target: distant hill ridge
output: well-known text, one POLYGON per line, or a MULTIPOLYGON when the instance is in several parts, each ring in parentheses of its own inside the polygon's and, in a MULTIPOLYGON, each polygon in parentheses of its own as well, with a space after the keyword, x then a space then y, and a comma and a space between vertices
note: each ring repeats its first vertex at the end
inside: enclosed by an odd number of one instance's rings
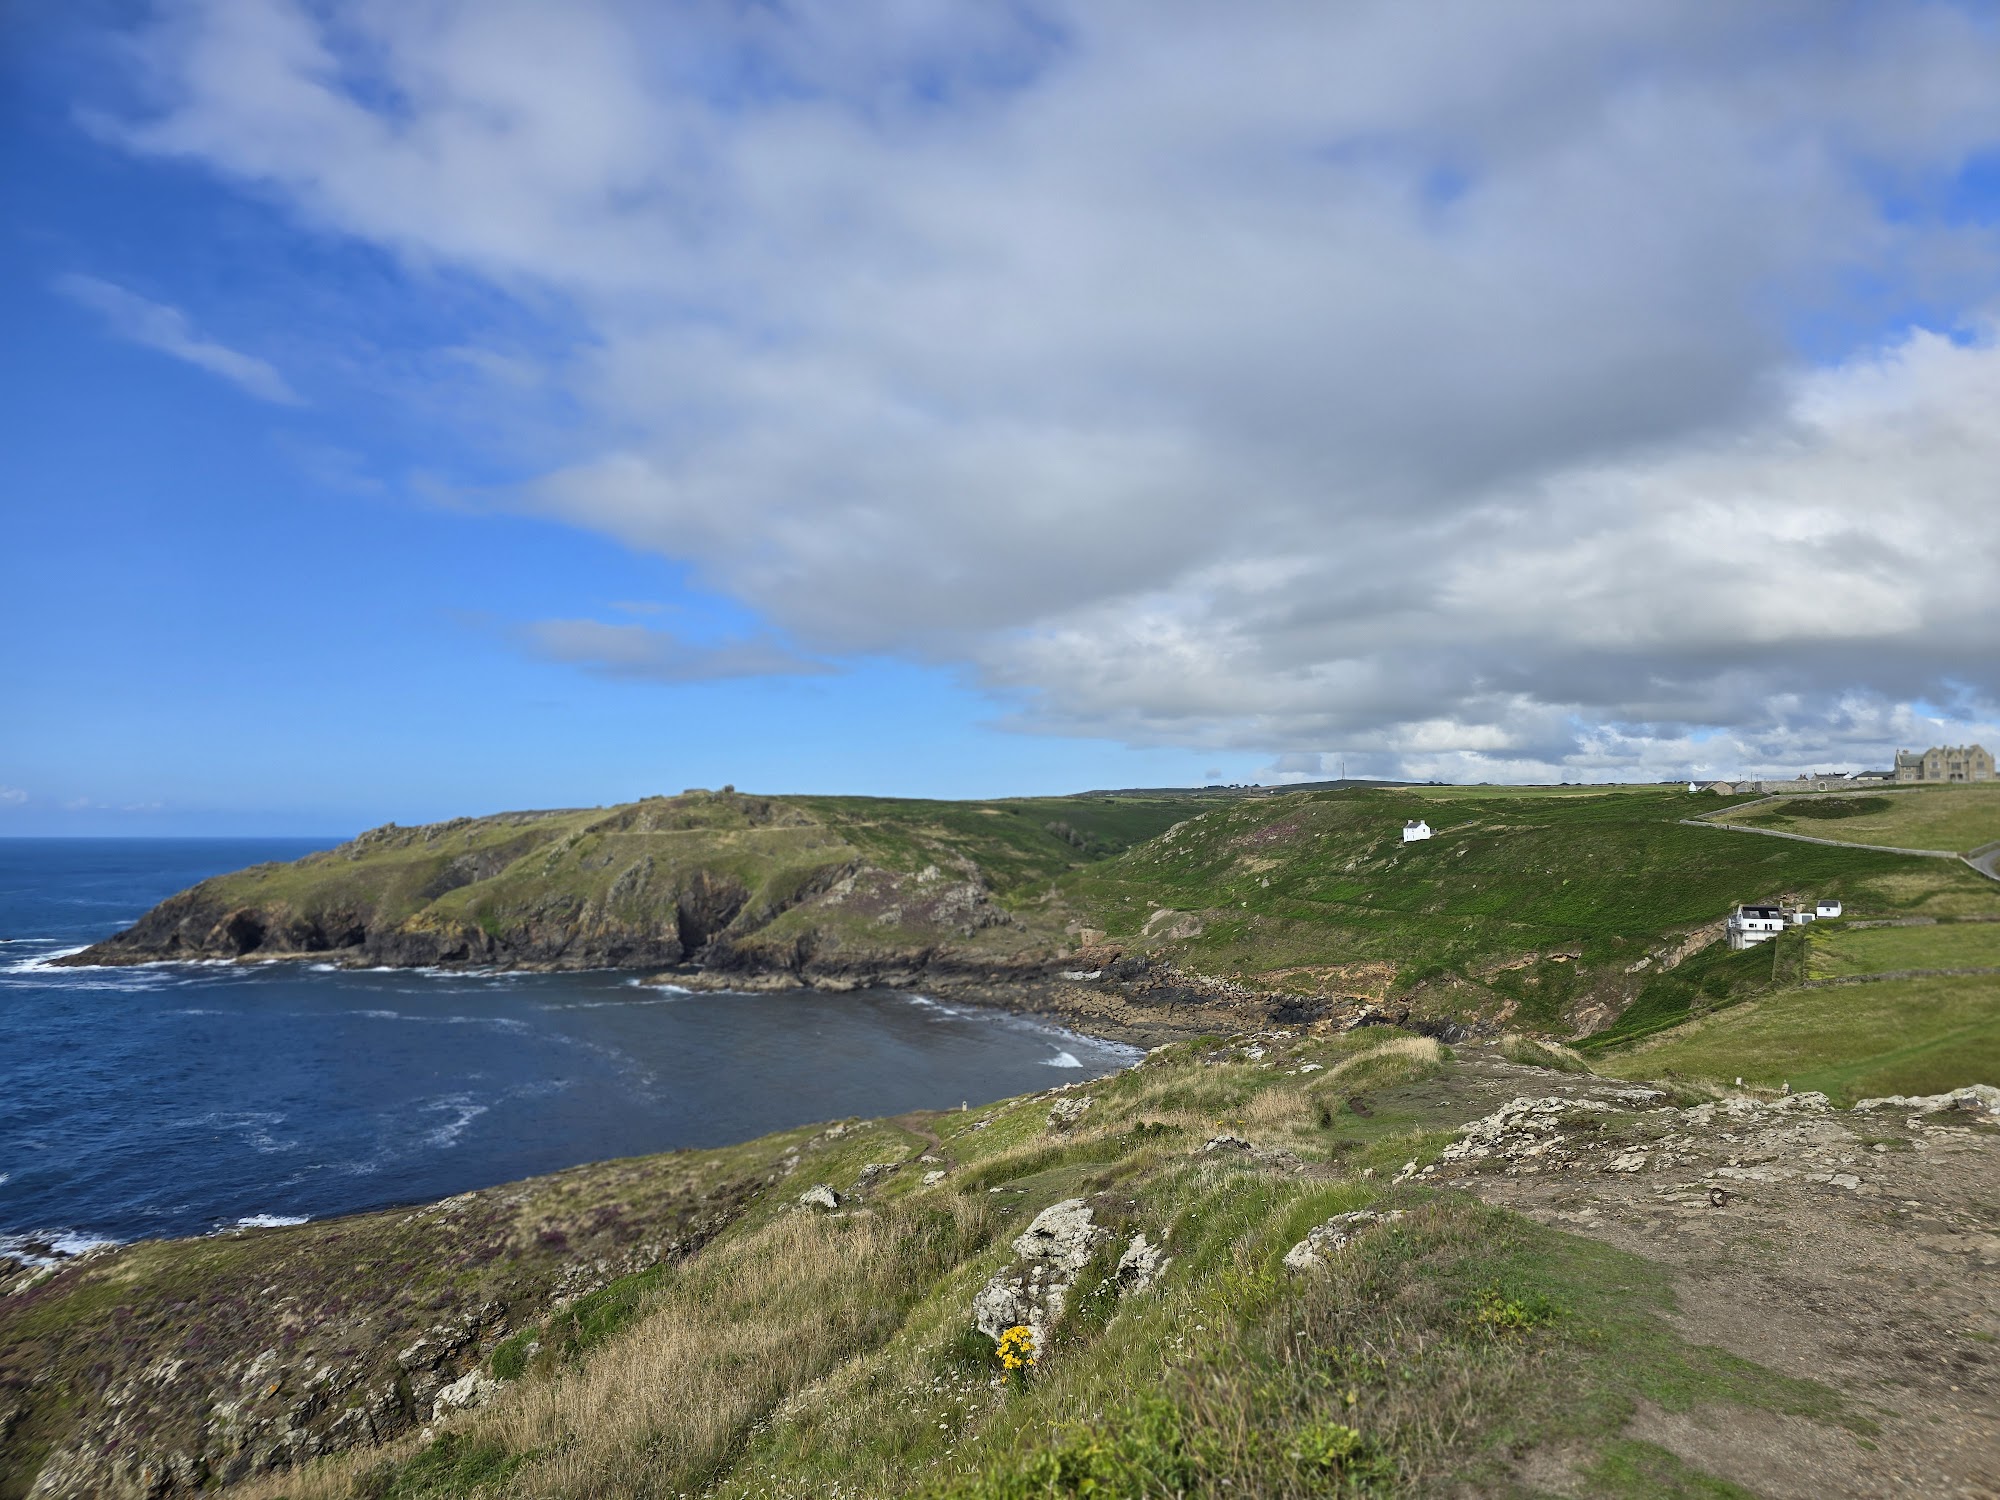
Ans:
POLYGON ((1968 915, 2000 909, 2000 891, 1969 869, 1860 849, 1730 836, 1682 824, 1692 802, 1682 789, 1391 786, 1375 784, 1219 796, 1208 790, 956 802, 695 791, 604 808, 505 813, 409 828, 385 825, 328 852, 217 877, 181 893, 70 963, 313 956, 360 964, 672 970, 689 982, 721 986, 965 986, 1112 1030, 1169 1036, 1212 1024, 1309 1021, 1368 1008, 1398 1021, 1447 1025, 1498 1022, 1566 1035, 1596 1031, 1628 1011, 1685 1008, 1699 983, 1720 995, 1770 978, 1771 954, 1724 959, 1704 951, 1730 905, 1796 893, 1842 897, 1851 916, 1968 915), (1437 829, 1433 840, 1405 846, 1402 823, 1421 816, 1437 829))

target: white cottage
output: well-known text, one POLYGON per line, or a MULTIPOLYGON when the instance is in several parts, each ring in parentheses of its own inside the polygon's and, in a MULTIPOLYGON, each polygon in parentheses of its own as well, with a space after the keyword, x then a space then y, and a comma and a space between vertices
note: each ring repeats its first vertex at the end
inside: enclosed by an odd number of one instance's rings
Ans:
POLYGON ((1434 832, 1425 820, 1413 820, 1405 823, 1402 833, 1402 838, 1405 843, 1431 839, 1434 832))
POLYGON ((1821 919, 1839 918, 1843 912, 1843 905, 1838 899, 1822 898, 1816 903, 1815 916, 1821 919))
POLYGON ((1787 924, 1784 912, 1776 906, 1739 906, 1727 919, 1727 932, 1728 944, 1731 949, 1744 949, 1769 940, 1783 931, 1787 924))

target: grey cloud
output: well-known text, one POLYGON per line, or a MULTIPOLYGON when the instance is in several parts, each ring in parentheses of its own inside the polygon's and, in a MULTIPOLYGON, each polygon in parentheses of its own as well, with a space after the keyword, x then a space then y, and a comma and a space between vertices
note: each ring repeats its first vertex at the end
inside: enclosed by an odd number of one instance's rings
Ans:
POLYGON ((100 315, 114 335, 195 366, 221 378, 260 400, 285 405, 304 404, 276 368, 266 361, 227 346, 201 334, 180 309, 146 299, 111 282, 79 274, 65 274, 53 283, 60 294, 100 315))
POLYGON ((816 652, 879 651, 974 667, 1020 729, 1306 755, 1344 749, 1407 766, 1651 765, 1654 755, 1803 754, 1931 703, 2000 719, 1993 425, 2000 369, 1991 341, 1889 336, 1816 373, 1799 368, 1792 329, 1867 325, 1870 280, 1976 325, 2000 273, 1994 234, 1923 211, 1968 155, 2000 145, 2000 39, 1961 7, 1689 6, 1677 3, 1242 5, 1083 3, 1022 7, 630 5, 366 4, 331 22, 290 0, 209 0, 142 37, 155 108, 112 128, 132 149, 192 158, 416 263, 556 300, 593 338, 537 371, 510 362, 509 387, 581 413, 568 462, 521 484, 517 504, 679 560, 816 652), (1875 198, 1887 181, 1915 208, 1889 216, 1875 198))
POLYGON ((519 646, 538 659, 575 666, 607 678, 664 683, 684 683, 749 677, 825 675, 833 668, 802 656, 765 637, 730 639, 717 642, 694 642, 669 632, 632 624, 612 624, 584 619, 553 619, 527 623, 514 632, 519 646))

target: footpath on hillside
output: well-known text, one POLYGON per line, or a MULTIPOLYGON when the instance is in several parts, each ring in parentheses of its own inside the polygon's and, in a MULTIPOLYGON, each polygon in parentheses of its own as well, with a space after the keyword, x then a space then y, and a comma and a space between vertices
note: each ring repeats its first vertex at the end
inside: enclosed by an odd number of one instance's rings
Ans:
MULTIPOLYGON (((1968 1500, 2000 1494, 2000 1400, 1993 1379, 2000 1352, 2000 1090, 1969 1090, 1927 1101, 1833 1111, 1821 1095, 1740 1096, 1684 1108, 1659 1087, 1521 1066, 1480 1045, 1458 1049, 1456 1087, 1496 1103, 1416 1180, 1465 1189, 1549 1225, 1604 1241, 1673 1268, 1679 1307, 1675 1324, 1686 1338, 1837 1389, 1877 1427, 1865 1437, 1822 1422, 1743 1409, 1639 1412, 1627 1433, 1670 1449, 1688 1463, 1774 1500, 1895 1494, 1968 1500)), ((1578 1494, 1555 1464, 1527 1478, 1543 1492, 1578 1494)))

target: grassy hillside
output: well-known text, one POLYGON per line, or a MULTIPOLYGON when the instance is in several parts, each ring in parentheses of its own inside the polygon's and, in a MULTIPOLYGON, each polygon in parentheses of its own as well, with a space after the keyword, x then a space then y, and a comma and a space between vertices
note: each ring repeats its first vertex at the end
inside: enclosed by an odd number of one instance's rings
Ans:
POLYGON ((727 1170, 703 1173, 704 1152, 669 1159, 675 1176, 725 1176, 755 1154, 774 1167, 773 1187, 700 1254, 628 1274, 482 1345, 485 1369, 507 1385, 485 1409, 439 1423, 428 1445, 408 1431, 385 1447, 246 1482, 244 1496, 440 1500, 453 1496, 929 1497, 952 1500, 1241 1494, 1267 1496, 1513 1493, 1538 1464, 1607 1497, 1740 1494, 1626 1430, 1639 1411, 1782 1414, 1849 1445, 1869 1424, 1834 1391, 1692 1342, 1675 1331, 1669 1276, 1660 1265, 1451 1193, 1387 1182, 1402 1161, 1432 1157, 1479 1098, 1435 1043, 1377 1028, 1344 1037, 1181 1044, 1130 1073, 1060 1097, 1090 1104, 1072 1124, 1051 1120, 1051 1095, 970 1112, 862 1124, 734 1148, 727 1170), (1014 1255, 1008 1244, 1047 1205, 1080 1197, 1109 1234, 1084 1266, 1035 1370, 1003 1382, 991 1339, 970 1327, 974 1293, 1014 1255), (1280 1257, 1329 1215, 1366 1208, 1401 1213, 1312 1275, 1284 1269, 1280 1257), (1120 1277, 1119 1259, 1135 1233, 1171 1256, 1151 1287, 1120 1277), (796 1195, 816 1180, 854 1194, 835 1215, 799 1209, 796 1195), (1203 1149, 1219 1129, 1254 1138, 1257 1151, 1203 1149))
POLYGON ((1805 971, 1810 978, 1820 979, 1921 969, 1972 968, 2000 968, 2000 922, 1950 922, 1935 924, 1855 929, 1843 923, 1810 930, 1805 971))
POLYGON ((1316 793, 1240 801, 1206 810, 1171 833, 1066 877, 1064 895, 1101 924, 1110 939, 1190 970, 1272 988, 1368 995, 1427 990, 1439 1004, 1557 1030, 1592 1002, 1615 1010, 1644 993, 1662 973, 1658 950, 1680 934, 1719 920, 1733 904, 1786 893, 1839 896, 1857 915, 2000 913, 2000 887, 1957 864, 1729 835, 1682 824, 1691 800, 1682 790, 1577 788, 1520 795, 1504 788, 1407 788, 1316 793), (1400 829, 1416 817, 1429 821, 1437 836, 1406 846, 1400 829))
POLYGON ((1968 852, 2000 840, 2000 783, 1928 787, 1916 790, 1800 795, 1723 812, 1715 820, 1842 841, 1905 848, 1968 852))
POLYGON ((129 933, 93 949, 82 961, 347 951, 388 963, 475 962, 645 966, 707 958, 782 967, 834 952, 895 958, 953 942, 1001 959, 1061 933, 1037 917, 1040 899, 1058 876, 1160 832, 1185 814, 1186 803, 1158 799, 1078 798, 959 803, 857 798, 766 799, 724 789, 597 809, 508 814, 405 829, 391 825, 290 865, 264 865, 209 880, 158 908, 129 933))
POLYGON ((1841 1104, 1869 1096, 1934 1094, 1970 1084, 2000 1082, 2000 977, 1920 978, 1776 992, 1698 1019, 1629 1048, 1592 1053, 1598 1071, 1629 1078, 1676 1076, 1725 1084, 1738 1077, 1755 1086, 1820 1090, 1841 1104))
MULTIPOLYGON (((2000 916, 2000 886, 1957 863, 1747 836, 1685 824, 1690 798, 1677 788, 1408 788, 1205 797, 1109 796, 958 802, 694 792, 606 809, 510 814, 407 829, 390 826, 294 864, 260 866, 195 886, 79 961, 332 952, 360 962, 653 967, 692 963, 732 982, 913 983, 1049 981, 1064 969, 1111 973, 1103 986, 1139 987, 1150 1024, 1215 996, 1268 996, 1268 1008, 1393 1003, 1435 1020, 1486 1020, 1564 1035, 1615 1027, 1626 1040, 1785 976, 1705 956, 1686 968, 1734 903, 1790 895, 1840 897, 1855 917, 2000 916), (1405 845, 1404 822, 1424 818, 1436 836, 1405 845)), ((1097 1007, 1107 1024, 1140 1024, 1108 1000, 1097 1007)), ((1951 807, 1983 807, 1982 796, 1945 794, 1951 807)))

